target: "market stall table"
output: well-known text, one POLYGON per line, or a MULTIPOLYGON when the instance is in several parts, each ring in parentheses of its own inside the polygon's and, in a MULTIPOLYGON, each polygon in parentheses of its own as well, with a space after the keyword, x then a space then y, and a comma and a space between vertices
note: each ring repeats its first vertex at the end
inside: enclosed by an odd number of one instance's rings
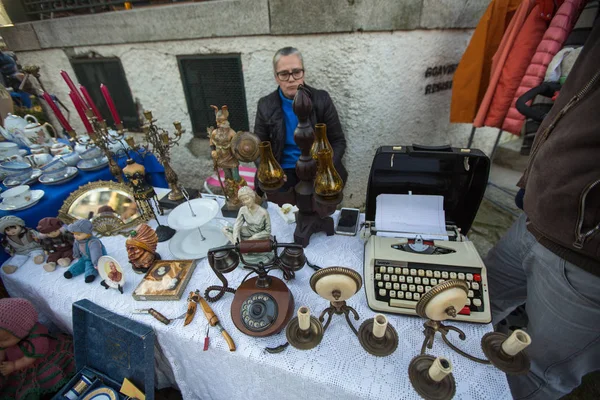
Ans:
MULTIPOLYGON (((416 317, 388 315, 389 322, 397 331, 400 340, 396 352, 385 358, 372 356, 364 350, 341 316, 335 316, 320 345, 310 351, 300 351, 290 346, 281 354, 269 354, 264 347, 274 347, 286 341, 285 332, 266 338, 257 338, 244 335, 235 328, 230 316, 230 308, 233 297, 230 293, 211 305, 223 326, 231 335, 237 347, 236 352, 230 352, 226 343, 216 329, 210 329, 210 349, 203 351, 207 322, 200 309, 190 325, 183 327, 184 319, 178 319, 166 326, 148 315, 132 314, 133 309, 152 307, 170 319, 179 316, 187 310, 186 294, 198 288, 203 294, 206 287, 220 284, 205 259, 201 259, 180 301, 135 301, 131 294, 143 277, 132 272, 128 263, 124 237, 103 238, 109 254, 120 262, 126 273, 125 293, 104 289, 97 280, 91 284, 84 283, 82 275, 67 281, 63 276, 64 268, 48 274, 39 266, 29 262, 12 275, 2 275, 10 296, 26 298, 34 303, 40 313, 62 329, 72 332, 72 302, 86 298, 116 313, 150 325, 155 329, 160 346, 171 367, 184 399, 228 399, 251 398, 274 399, 334 398, 353 399, 420 399, 408 380, 409 361, 418 354, 423 340, 423 320, 416 317)), ((447 357, 452 361, 457 387, 455 399, 510 399, 511 395, 504 373, 491 366, 478 364, 458 355, 440 340, 436 340, 434 347, 428 354, 447 357)), ((313 236, 310 244, 305 250, 308 260, 322 267, 341 266, 352 268, 362 275, 364 243, 359 237, 329 236, 321 233, 313 236)), ((288 284, 294 296, 296 308, 307 305, 316 316, 329 304, 310 289, 309 280, 314 270, 305 265, 288 284)), ((454 322, 468 337, 463 343, 453 332, 450 338, 463 349, 476 356, 483 357, 479 340, 492 326, 454 322)), ((270 203, 269 210, 272 221, 272 232, 279 243, 292 242, 294 226, 286 224, 277 213, 274 204, 270 203)), ((356 328, 364 320, 373 317, 375 313, 368 308, 363 288, 347 302, 359 312, 360 321, 354 321, 356 328)), ((239 267, 226 275, 231 287, 237 287, 248 272, 239 267)), ((170 258, 169 242, 159 243, 158 250, 164 260, 170 258)), ((281 271, 273 275, 281 278, 281 271)))

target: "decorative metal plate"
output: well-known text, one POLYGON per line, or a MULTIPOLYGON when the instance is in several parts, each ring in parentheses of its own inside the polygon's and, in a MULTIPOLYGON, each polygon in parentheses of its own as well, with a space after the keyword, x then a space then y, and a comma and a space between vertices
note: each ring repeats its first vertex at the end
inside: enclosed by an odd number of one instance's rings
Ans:
POLYGON ((465 281, 457 280, 448 280, 444 282, 435 286, 429 291, 423 295, 419 301, 416 306, 416 313, 420 316, 425 319, 429 319, 425 312, 428 303, 432 300, 438 295, 450 289, 455 288, 459 288, 463 289, 468 294, 468 286, 465 281))

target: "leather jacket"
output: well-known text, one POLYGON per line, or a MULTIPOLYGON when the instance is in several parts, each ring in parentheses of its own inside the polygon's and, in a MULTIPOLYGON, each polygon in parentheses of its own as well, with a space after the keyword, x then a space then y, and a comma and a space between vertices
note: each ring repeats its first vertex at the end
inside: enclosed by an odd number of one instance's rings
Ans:
MULTIPOLYGON (((337 111, 330 96, 326 91, 313 88, 305 85, 309 89, 313 106, 312 113, 310 119, 313 126, 317 123, 323 123, 327 125, 327 137, 333 149, 333 159, 335 168, 345 184, 348 175, 347 171, 342 163, 342 159, 346 149, 346 139, 340 123, 337 111)), ((278 89, 258 101, 254 132, 262 141, 270 141, 273 153, 277 161, 281 163, 285 144, 286 130, 280 95, 278 89)))

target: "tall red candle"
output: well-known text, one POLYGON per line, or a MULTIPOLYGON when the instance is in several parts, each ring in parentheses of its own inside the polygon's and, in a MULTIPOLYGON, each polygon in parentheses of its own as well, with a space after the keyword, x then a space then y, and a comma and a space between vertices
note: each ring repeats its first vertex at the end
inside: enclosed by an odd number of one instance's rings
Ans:
POLYGON ((103 121, 102 115, 101 115, 99 111, 86 88, 82 85, 80 85, 80 89, 87 103, 92 110, 94 114, 97 118, 99 122, 103 121))
POLYGON ((82 105, 86 108, 88 108, 86 102, 84 101, 75 85, 66 71, 62 70, 61 71, 60 73, 63 78, 71 90, 77 97, 82 105))
POLYGON ((70 92, 69 95, 70 96, 77 111, 81 119, 88 134, 92 133, 93 131, 92 127, 85 113, 85 109, 83 104, 82 104, 77 96, 74 92, 70 92))
POLYGON ((56 105, 50 95, 46 92, 42 92, 42 95, 54 113, 62 127, 68 132, 74 131, 73 130, 73 129, 68 122, 60 110, 56 105))
POLYGON ((103 95, 108 106, 112 116, 115 124, 119 124, 123 122, 122 121, 118 113, 114 103, 106 85, 102 84, 100 86, 103 95))

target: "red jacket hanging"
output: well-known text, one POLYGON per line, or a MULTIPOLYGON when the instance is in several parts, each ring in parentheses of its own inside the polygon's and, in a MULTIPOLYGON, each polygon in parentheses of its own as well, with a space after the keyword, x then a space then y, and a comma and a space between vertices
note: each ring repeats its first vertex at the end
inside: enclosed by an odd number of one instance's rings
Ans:
POLYGON ((516 91, 545 32, 552 17, 554 4, 554 0, 535 0, 535 5, 529 13, 522 27, 516 34, 512 46, 508 47, 505 46, 503 50, 508 53, 505 57, 503 63, 498 63, 495 68, 499 68, 491 73, 499 75, 496 87, 490 85, 474 122, 474 126, 478 127, 485 126, 501 128, 516 91))
POLYGON ((544 78, 549 64, 561 48, 576 22, 585 4, 586 0, 566 0, 561 6, 552 20, 539 45, 513 98, 511 106, 502 125, 502 129, 513 134, 519 135, 525 119, 524 115, 517 111, 516 106, 517 99, 529 90, 540 85, 544 78))

